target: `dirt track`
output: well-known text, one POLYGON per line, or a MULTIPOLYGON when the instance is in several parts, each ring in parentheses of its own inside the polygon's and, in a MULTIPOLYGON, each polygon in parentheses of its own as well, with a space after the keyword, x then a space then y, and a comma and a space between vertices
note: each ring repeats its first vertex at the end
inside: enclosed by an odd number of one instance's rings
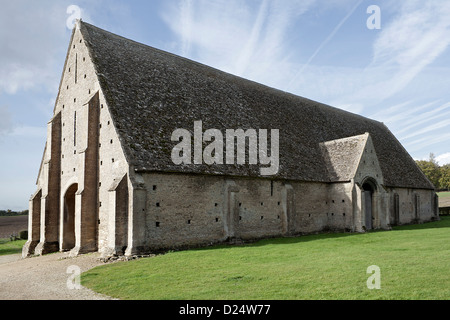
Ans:
POLYGON ((83 255, 73 258, 69 258, 67 253, 56 253, 48 255, 23 259, 18 255, 0 256, 0 300, 103 300, 112 298, 95 293, 87 288, 82 287, 78 289, 71 289, 67 286, 73 283, 74 273, 67 273, 69 266, 76 266, 82 272, 104 263, 98 260, 100 254, 96 253, 83 255))

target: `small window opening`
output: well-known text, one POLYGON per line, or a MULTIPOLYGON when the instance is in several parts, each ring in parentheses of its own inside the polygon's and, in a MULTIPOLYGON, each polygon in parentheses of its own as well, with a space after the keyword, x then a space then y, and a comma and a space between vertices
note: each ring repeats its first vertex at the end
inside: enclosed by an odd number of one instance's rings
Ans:
POLYGON ((160 202, 156 203, 156 207, 160 207, 160 203, 158 203, 160 202))
POLYGON ((160 227, 160 222, 157 222, 155 223, 156 227, 160 227))
POLYGON ((156 190, 157 188, 157 186, 155 185, 153 185, 153 190, 156 190))
POLYGON ((74 138, 73 143, 74 141, 74 146, 76 146, 76 135, 77 119, 77 115, 75 110, 74 115, 74 138))
POLYGON ((75 85, 77 82, 77 55, 76 53, 75 66, 75 85))

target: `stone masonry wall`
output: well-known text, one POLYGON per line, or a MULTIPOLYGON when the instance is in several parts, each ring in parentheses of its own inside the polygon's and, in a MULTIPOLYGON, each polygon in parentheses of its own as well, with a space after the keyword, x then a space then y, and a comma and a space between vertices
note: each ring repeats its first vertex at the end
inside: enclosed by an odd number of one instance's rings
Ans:
MULTIPOLYGON (((56 104, 54 114, 61 112, 62 124, 61 159, 61 198, 72 184, 77 183, 81 192, 84 186, 85 162, 85 152, 88 147, 88 136, 93 134, 92 129, 88 131, 88 103, 98 91, 99 94, 99 116, 98 133, 99 137, 98 146, 90 146, 98 149, 98 248, 106 246, 109 232, 108 227, 108 221, 114 212, 108 205, 110 196, 108 191, 114 180, 121 177, 128 172, 128 165, 123 152, 103 94, 97 79, 97 75, 82 36, 79 30, 75 30, 69 49, 66 65, 62 76, 61 85, 56 104)), ((39 185, 47 183, 40 175, 39 185)))
POLYGON ((351 229, 352 219, 351 184, 333 184, 272 181, 268 179, 228 178, 217 176, 151 173, 143 175, 147 188, 146 231, 149 247, 154 248, 189 246, 223 241, 230 237, 229 230, 234 229, 232 236, 243 239, 254 239, 279 236, 288 234, 285 226, 287 206, 286 199, 283 194, 288 185, 294 192, 291 233, 295 234, 316 232, 324 230, 344 230, 351 229), (229 208, 226 187, 230 181, 234 182, 236 191, 232 200, 236 211, 229 208), (234 217, 226 217, 232 210, 234 217))

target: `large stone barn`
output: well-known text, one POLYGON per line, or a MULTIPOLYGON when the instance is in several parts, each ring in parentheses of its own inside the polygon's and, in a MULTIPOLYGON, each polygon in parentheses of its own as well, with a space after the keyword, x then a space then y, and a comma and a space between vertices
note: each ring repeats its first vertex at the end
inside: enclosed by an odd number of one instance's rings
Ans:
POLYGON ((72 33, 52 119, 48 123, 48 135, 38 176, 36 193, 30 198, 29 239, 23 250, 23 256, 69 250, 74 255, 95 251, 106 255, 132 255, 162 250, 193 247, 223 242, 298 235, 326 231, 364 232, 371 229, 388 229, 394 225, 424 222, 439 219, 437 199, 434 188, 399 142, 383 123, 262 85, 110 33, 79 20, 72 33))

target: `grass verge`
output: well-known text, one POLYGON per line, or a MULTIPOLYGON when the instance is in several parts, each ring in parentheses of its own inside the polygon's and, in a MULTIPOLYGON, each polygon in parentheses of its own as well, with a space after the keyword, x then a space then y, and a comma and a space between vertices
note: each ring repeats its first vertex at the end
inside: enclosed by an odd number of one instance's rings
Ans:
POLYGON ((0 239, 0 256, 4 255, 17 254, 21 253, 23 245, 26 243, 26 240, 22 240, 10 241, 10 239, 0 239))
POLYGON ((450 264, 450 217, 443 217, 441 221, 417 225, 395 227, 394 230, 354 234, 349 233, 312 235, 295 238, 284 238, 264 240, 243 246, 222 246, 169 253, 154 257, 100 266, 82 274, 82 284, 96 291, 116 298, 138 300, 143 299, 166 300, 197 299, 220 300, 238 299, 262 300, 271 299, 389 299, 394 300, 419 299, 450 299, 450 279, 447 274, 450 264), (367 268, 373 264, 380 268, 381 289, 367 289, 367 280, 372 275, 367 273, 367 268))

